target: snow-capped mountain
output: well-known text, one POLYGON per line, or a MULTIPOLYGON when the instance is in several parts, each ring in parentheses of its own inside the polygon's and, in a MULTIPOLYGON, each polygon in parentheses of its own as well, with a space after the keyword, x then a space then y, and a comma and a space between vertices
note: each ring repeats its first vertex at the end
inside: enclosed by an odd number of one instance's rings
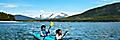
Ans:
POLYGON ((59 18, 63 18, 69 16, 67 14, 63 13, 50 13, 46 14, 39 15, 41 16, 40 17, 36 17, 36 19, 46 19, 59 18))
POLYGON ((64 13, 61 13, 57 15, 52 18, 63 18, 68 16, 68 15, 64 13))

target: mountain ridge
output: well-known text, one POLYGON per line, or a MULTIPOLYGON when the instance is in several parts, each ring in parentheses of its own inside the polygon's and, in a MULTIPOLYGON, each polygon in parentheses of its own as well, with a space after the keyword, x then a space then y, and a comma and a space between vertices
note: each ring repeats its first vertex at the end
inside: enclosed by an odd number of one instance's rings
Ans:
POLYGON ((61 20, 65 20, 78 21, 120 21, 120 2, 116 2, 118 3, 114 3, 103 6, 91 9, 80 14, 75 15, 67 17, 68 18, 59 19, 61 20))
POLYGON ((34 20, 34 18, 28 17, 29 16, 19 15, 13 15, 15 16, 15 20, 34 20))

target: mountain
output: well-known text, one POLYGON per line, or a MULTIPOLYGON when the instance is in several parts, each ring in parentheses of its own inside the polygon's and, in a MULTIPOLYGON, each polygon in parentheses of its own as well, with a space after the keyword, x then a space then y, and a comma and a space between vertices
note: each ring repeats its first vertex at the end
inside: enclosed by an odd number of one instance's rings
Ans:
POLYGON ((47 13, 49 14, 43 14, 39 16, 41 17, 35 17, 36 20, 45 19, 49 19, 58 18, 56 19, 60 18, 63 18, 69 16, 67 14, 63 13, 53 13, 55 14, 51 13, 47 13), (47 15, 47 16, 46 17, 46 15, 47 15))
POLYGON ((14 15, 9 14, 2 12, 0 12, 0 21, 11 21, 15 20, 14 17, 14 15))
POLYGON ((115 3, 109 4, 108 4, 104 6, 95 8, 93 9, 91 9, 80 14, 75 15, 67 17, 68 18, 58 19, 61 20, 76 21, 120 21, 120 2, 115 3))
POLYGON ((34 20, 34 18, 29 17, 21 15, 13 15, 15 16, 15 20, 34 20))
POLYGON ((57 15, 52 18, 58 18, 56 19, 60 18, 64 18, 68 16, 68 15, 64 13, 61 13, 57 15))

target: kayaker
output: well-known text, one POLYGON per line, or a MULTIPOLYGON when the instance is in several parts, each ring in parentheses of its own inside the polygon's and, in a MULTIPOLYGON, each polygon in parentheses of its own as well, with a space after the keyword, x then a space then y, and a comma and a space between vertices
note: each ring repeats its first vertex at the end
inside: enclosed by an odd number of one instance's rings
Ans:
POLYGON ((45 37, 49 35, 50 33, 49 29, 47 32, 46 27, 47 26, 43 25, 42 24, 40 33, 41 35, 39 36, 44 37, 45 37))
POLYGON ((56 32, 56 40, 62 40, 62 30, 61 29, 57 29, 56 32))

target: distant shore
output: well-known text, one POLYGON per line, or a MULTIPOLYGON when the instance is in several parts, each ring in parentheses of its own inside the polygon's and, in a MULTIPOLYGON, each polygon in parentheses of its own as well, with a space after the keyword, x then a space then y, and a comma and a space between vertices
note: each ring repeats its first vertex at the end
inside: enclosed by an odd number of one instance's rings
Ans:
POLYGON ((80 21, 71 21, 63 20, 65 21, 61 20, 63 21, 58 20, 60 21, 57 21, 53 20, 55 21, 51 20, 19 20, 15 21, 0 21, 1 22, 51 22, 49 21, 58 22, 120 22, 120 21, 90 21, 86 20, 80 21))
POLYGON ((51 22, 49 21, 58 22, 120 22, 120 20, 16 20, 14 21, 26 22, 51 22))
POLYGON ((18 22, 16 21, 0 21, 1 22, 18 22))
POLYGON ((74 20, 70 19, 65 20, 67 19, 45 19, 43 20, 19 20, 7 21, 0 21, 1 22, 51 22, 49 21, 58 22, 120 22, 120 20, 114 20, 116 19, 110 20, 76 20, 72 19, 74 20))

